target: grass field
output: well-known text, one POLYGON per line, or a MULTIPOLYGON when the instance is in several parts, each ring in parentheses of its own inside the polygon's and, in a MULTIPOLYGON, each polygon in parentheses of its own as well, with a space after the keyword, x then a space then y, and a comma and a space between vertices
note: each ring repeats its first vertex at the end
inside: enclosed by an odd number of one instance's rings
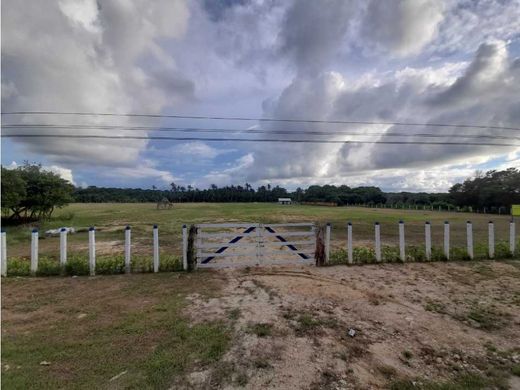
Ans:
POLYGON ((86 277, 10 278, 2 279, 2 389, 215 389, 402 389, 434 390, 517 389, 520 381, 520 261, 473 261, 366 265, 362 267, 297 267, 224 270, 213 272, 141 274, 86 277), (349 328, 355 330, 355 337, 348 335, 349 328))
MULTIPOLYGON (((332 223, 332 248, 343 248, 346 242, 346 223, 350 220, 353 224, 354 246, 373 246, 373 223, 380 222, 383 245, 398 246, 398 221, 402 219, 406 225, 406 245, 424 245, 424 221, 430 221, 432 225, 432 246, 442 247, 443 221, 450 221, 452 247, 464 247, 466 238, 466 221, 471 220, 473 224, 476 253, 485 257, 487 242, 488 220, 495 221, 495 236, 497 241, 507 241, 509 237, 509 216, 447 212, 341 207, 308 206, 296 205, 287 206, 275 204, 257 203, 188 203, 177 204, 170 210, 156 210, 155 204, 72 204, 55 212, 53 219, 33 226, 40 228, 40 255, 58 256, 59 237, 45 238, 43 232, 48 229, 69 226, 79 229, 79 233, 69 236, 69 252, 86 252, 88 240, 86 229, 90 226, 96 226, 97 253, 112 255, 123 253, 124 228, 127 224, 132 226, 132 236, 135 254, 151 256, 152 250, 152 224, 159 224, 161 255, 181 255, 181 225, 208 222, 258 222, 262 223, 303 222, 332 223)), ((7 227, 8 257, 30 257, 30 233, 33 225, 29 226, 7 227)))

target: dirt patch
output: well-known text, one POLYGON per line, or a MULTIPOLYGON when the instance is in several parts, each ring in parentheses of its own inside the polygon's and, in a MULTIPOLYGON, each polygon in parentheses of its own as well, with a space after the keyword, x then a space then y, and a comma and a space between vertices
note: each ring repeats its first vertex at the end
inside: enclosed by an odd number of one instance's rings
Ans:
MULTIPOLYGON (((518 363, 520 356, 520 313, 518 301, 520 290, 520 271, 513 265, 499 262, 471 263, 387 264, 358 267, 341 266, 320 268, 311 267, 269 268, 224 271, 229 281, 221 297, 205 300, 192 295, 188 314, 196 321, 231 319, 234 325, 234 345, 222 360, 240 374, 238 384, 236 376, 221 376, 219 386, 237 386, 247 388, 317 388, 346 389, 387 388, 392 382, 405 380, 448 381, 462 374, 493 376, 492 369, 507 377, 511 366, 518 363)), ((210 372, 205 378, 194 387, 205 387, 212 376, 210 372)))

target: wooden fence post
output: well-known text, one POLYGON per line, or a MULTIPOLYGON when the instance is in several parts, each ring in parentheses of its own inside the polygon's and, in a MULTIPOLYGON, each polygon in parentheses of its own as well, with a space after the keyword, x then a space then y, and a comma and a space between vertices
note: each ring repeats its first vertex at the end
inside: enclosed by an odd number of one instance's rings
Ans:
POLYGON ((379 222, 375 222, 375 251, 376 261, 379 262, 381 261, 381 251, 380 232, 380 226, 379 222))
POLYGON ((183 268, 186 272, 188 269, 188 235, 187 226, 184 224, 182 227, 182 237, 183 257, 183 268))
POLYGON ((490 259, 493 259, 495 254, 494 225, 493 221, 489 221, 488 228, 488 255, 490 259))
POLYGON ((406 262, 405 245, 405 236, 404 225, 404 221, 400 220, 402 221, 399 221, 399 246, 400 260, 404 262, 405 260, 406 262))
POLYGON ((37 272, 38 266, 38 228, 37 230, 36 228, 32 230, 31 241, 31 263, 30 268, 31 274, 35 274, 37 272))
POLYGON ((93 276, 95 275, 96 259, 96 255, 95 250, 96 252, 95 241, 95 228, 90 226, 89 231, 89 267, 90 275, 93 276))
POLYGON ((514 256, 515 252, 515 223, 513 219, 510 223, 510 251, 512 256, 514 256))
POLYGON ((131 228, 128 224, 125 229, 125 272, 130 274, 131 270, 131 228))
POLYGON ((425 223, 425 248, 426 258, 429 262, 431 259, 431 249, 432 251, 431 244, 431 225, 429 221, 428 221, 426 222, 425 223))
POLYGON ((329 223, 326 224, 325 239, 325 263, 328 264, 330 259, 330 246, 331 228, 331 224, 329 223))
POLYGON ((467 248, 468 256, 469 256, 472 261, 474 257, 473 246, 473 232, 472 225, 471 221, 467 221, 467 248))
POLYGON ((61 228, 60 231, 60 264, 62 267, 66 265, 67 259, 67 229, 65 228, 61 228))
POLYGON ((1 276, 7 276, 7 258, 6 237, 6 232, 2 231, 1 234, 1 276))
POLYGON ((159 271, 159 245, 158 226, 154 224, 153 229, 153 268, 155 273, 159 271))
POLYGON ((347 227, 347 250, 348 260, 348 264, 352 264, 353 262, 353 251, 352 232, 352 223, 350 222, 348 222, 347 227))
POLYGON ((444 254, 447 260, 449 260, 450 256, 450 225, 448 221, 445 221, 444 224, 444 254))

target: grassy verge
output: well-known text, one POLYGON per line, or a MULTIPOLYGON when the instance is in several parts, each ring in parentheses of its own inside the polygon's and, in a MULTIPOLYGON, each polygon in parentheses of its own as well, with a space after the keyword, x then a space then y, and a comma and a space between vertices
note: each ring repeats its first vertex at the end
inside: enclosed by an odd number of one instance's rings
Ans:
POLYGON ((173 382, 182 383, 182 375, 195 366, 203 368, 218 360, 229 347, 230 333, 228 325, 222 322, 206 322, 193 324, 182 314, 187 302, 186 295, 196 293, 209 297, 219 293, 221 281, 211 273, 183 274, 171 274, 115 276, 96 278, 82 278, 8 279, 3 281, 2 292, 2 384, 4 388, 17 389, 66 388, 71 389, 112 388, 169 388, 173 382))

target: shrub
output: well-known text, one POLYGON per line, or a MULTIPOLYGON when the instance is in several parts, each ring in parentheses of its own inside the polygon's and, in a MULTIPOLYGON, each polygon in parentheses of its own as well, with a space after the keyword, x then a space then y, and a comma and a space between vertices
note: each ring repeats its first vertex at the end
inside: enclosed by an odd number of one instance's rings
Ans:
POLYGON ((67 262, 65 266, 65 273, 68 275, 74 276, 89 275, 89 265, 87 256, 77 255, 73 255, 68 257, 67 262))
POLYGON ((382 261, 387 262, 396 262, 400 261, 400 256, 398 247, 384 246, 382 248, 382 261))
POLYGON ((509 242, 504 241, 500 241, 496 243, 495 244, 495 258, 500 259, 511 258, 513 257, 510 251, 509 242))
POLYGON ((179 256, 172 256, 174 255, 166 256, 164 255, 160 257, 159 271, 164 272, 170 272, 179 271, 183 270, 183 267, 181 259, 179 256))
POLYGON ((45 276, 58 275, 62 274, 63 269, 58 260, 46 257, 40 257, 38 262, 38 266, 37 275, 40 276, 45 276))
POLYGON ((406 248, 406 256, 407 260, 412 261, 417 261, 421 262, 426 260, 426 256, 425 249, 422 247, 414 246, 410 246, 406 248))
POLYGON ((10 276, 26 276, 30 275, 30 261, 24 259, 16 258, 11 258, 7 263, 7 275, 10 276))
POLYGON ((117 274, 124 273, 125 267, 124 256, 118 255, 120 256, 100 256, 96 258, 96 266, 95 270, 96 274, 117 274))
POLYGON ((144 273, 149 272, 153 272, 153 262, 151 257, 143 256, 132 256, 131 261, 131 271, 134 272, 140 272, 144 273))
POLYGON ((374 249, 365 247, 355 247, 357 248, 353 248, 353 258, 355 263, 371 263, 375 262, 375 253, 374 249))
POLYGON ((339 249, 331 252, 328 264, 332 265, 339 264, 347 264, 348 262, 348 254, 347 250, 343 249, 339 249))
POLYGON ((466 248, 459 248, 455 247, 450 249, 450 260, 470 260, 470 258, 466 248))

